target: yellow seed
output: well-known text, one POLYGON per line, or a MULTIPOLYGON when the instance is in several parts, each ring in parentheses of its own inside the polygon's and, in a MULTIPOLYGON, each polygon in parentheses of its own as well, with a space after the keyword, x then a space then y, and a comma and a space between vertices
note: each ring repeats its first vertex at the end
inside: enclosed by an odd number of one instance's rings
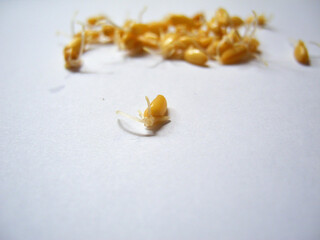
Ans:
POLYGON ((224 8, 220 8, 216 11, 215 16, 215 17, 220 27, 221 26, 229 26, 230 22, 230 18, 228 13, 224 8))
POLYGON ((100 32, 101 31, 91 30, 86 30, 84 34, 85 36, 85 42, 88 43, 97 43, 99 42, 100 32))
POLYGON ((179 25, 183 25, 187 27, 187 28, 191 28, 195 26, 194 25, 193 19, 190 18, 184 15, 174 14, 173 14, 169 16, 168 23, 171 25, 175 26, 179 25))
POLYGON ((195 21, 204 22, 205 20, 205 18, 204 13, 201 12, 196 14, 191 18, 195 21))
POLYGON ((85 32, 85 36, 86 35, 91 38, 94 39, 95 39, 99 38, 100 34, 100 32, 98 31, 92 30, 88 30, 85 32))
POLYGON ((219 46, 219 41, 217 40, 213 41, 212 42, 207 48, 206 51, 209 56, 211 59, 215 59, 217 54, 218 44, 219 46))
POLYGON ((148 25, 140 23, 135 23, 131 25, 129 31, 131 33, 136 35, 140 35, 146 33, 148 30, 148 25))
POLYGON ((234 17, 230 17, 232 18, 230 19, 232 27, 237 28, 241 27, 244 23, 244 22, 241 18, 237 16, 232 16, 234 17))
POLYGON ((115 27, 111 25, 103 25, 102 28, 102 33, 106 36, 110 38, 113 38, 115 33, 115 27))
POLYGON ((75 37, 64 49, 65 68, 66 68, 73 71, 77 70, 82 66, 82 62, 80 58, 81 51, 82 39, 81 37, 75 37))
POLYGON ((222 64, 232 64, 239 63, 244 60, 248 57, 248 49, 246 45, 242 44, 239 44, 235 45, 231 48, 225 51, 222 55, 219 60, 222 64))
POLYGON ((200 28, 205 22, 206 21, 205 17, 203 13, 199 13, 195 14, 192 18, 192 19, 196 28, 200 28))
POLYGON ((197 42, 201 47, 206 48, 211 44, 214 39, 214 37, 210 37, 212 36, 208 37, 198 37, 197 42))
MULTIPOLYGON (((159 95, 151 102, 150 107, 151 116, 156 117, 164 117, 167 112, 167 102, 164 96, 163 95, 159 95)), ((144 113, 144 117, 149 117, 149 112, 148 108, 147 108, 144 113)))
POLYGON ((172 44, 179 36, 177 34, 173 33, 168 33, 164 35, 163 35, 161 39, 161 45, 164 47, 166 47, 172 44))
POLYGON ((154 49, 159 47, 159 38, 157 34, 150 32, 146 32, 146 33, 140 36, 139 36, 138 40, 141 42, 143 46, 148 48, 152 48, 154 49))
POLYGON ((78 59, 80 52, 81 48, 81 44, 82 40, 81 37, 75 37, 69 44, 65 46, 64 51, 64 57, 67 62, 70 58, 71 59, 73 60, 78 59))
MULTIPOLYGON (((176 50, 176 48, 175 44, 177 39, 180 36, 175 33, 168 33, 164 35, 163 35, 160 40, 160 47, 161 53, 164 58, 172 58, 176 50)), ((175 57, 174 59, 176 59, 175 57)))
POLYGON ((217 37, 221 38, 227 33, 225 27, 222 26, 218 24, 218 23, 214 18, 209 22, 207 24, 207 28, 217 37))
POLYGON ((219 42, 218 46, 217 44, 217 49, 216 51, 217 55, 221 56, 224 52, 233 47, 233 44, 230 39, 226 36, 219 42))
POLYGON ((245 37, 244 36, 243 41, 246 45, 247 43, 248 49, 251 53, 252 52, 258 53, 259 52, 258 47, 260 44, 260 43, 257 39, 250 37, 245 37))
POLYGON ((148 28, 150 32, 157 34, 158 36, 162 33, 166 32, 168 28, 168 24, 165 22, 152 22, 148 24, 148 28))
POLYGON ((263 26, 266 25, 267 21, 266 17, 263 15, 259 15, 258 18, 258 24, 259 26, 263 26))
POLYGON ((295 59, 300 63, 304 65, 310 65, 310 61, 308 51, 303 41, 299 40, 295 47, 294 52, 295 59))
POLYGON ((178 49, 174 51, 170 58, 170 59, 177 60, 183 60, 184 58, 184 51, 180 49, 178 49))
POLYGON ((186 49, 190 46, 194 46, 196 43, 195 39, 189 36, 184 36, 180 37, 177 41, 176 44, 177 47, 185 50, 186 49))
MULTIPOLYGON (((260 14, 262 15, 257 16, 257 24, 262 27, 266 25, 268 20, 267 19, 265 16, 266 15, 260 14)), ((246 19, 246 23, 248 24, 250 24, 255 20, 255 16, 250 16, 246 19)))
MULTIPOLYGON (((96 43, 100 41, 98 41, 99 39, 101 31, 100 33, 100 31, 92 30, 85 30, 84 33, 85 39, 85 43, 96 43)), ((82 36, 82 32, 78 32, 78 33, 74 35, 74 38, 81 38, 82 36)))
POLYGON ((191 47, 187 49, 184 54, 184 59, 190 63, 197 65, 204 66, 208 60, 208 59, 207 55, 198 49, 196 48, 191 47))
POLYGON ((141 45, 136 36, 137 35, 131 34, 133 33, 125 32, 121 40, 122 42, 122 47, 126 50, 133 51, 137 49, 137 48, 141 48, 141 45))
POLYGON ((182 35, 188 35, 190 32, 190 28, 185 25, 176 25, 175 28, 176 35, 177 34, 181 36, 182 35))
POLYGON ((233 43, 239 42, 241 39, 241 37, 239 33, 236 29, 232 29, 228 34, 228 37, 231 41, 233 43))
POLYGON ((97 15, 99 16, 94 16, 87 19, 87 23, 90 25, 96 25, 98 22, 106 19, 106 17, 102 15, 97 15))
POLYGON ((211 32, 207 29, 203 30, 205 29, 200 29, 194 32, 197 37, 209 37, 210 33, 211 32))

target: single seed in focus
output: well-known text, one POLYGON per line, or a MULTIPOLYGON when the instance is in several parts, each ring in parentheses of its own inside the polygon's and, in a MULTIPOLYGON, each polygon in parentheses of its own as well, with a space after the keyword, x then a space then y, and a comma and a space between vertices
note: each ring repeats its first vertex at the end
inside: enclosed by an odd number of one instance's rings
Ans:
POLYGON ((162 95, 158 95, 150 104, 149 97, 145 97, 148 106, 147 108, 143 114, 139 110, 139 114, 140 118, 135 117, 125 113, 121 111, 116 111, 116 113, 142 123, 148 128, 152 128, 157 125, 169 121, 169 117, 167 115, 167 102, 164 96, 162 95))

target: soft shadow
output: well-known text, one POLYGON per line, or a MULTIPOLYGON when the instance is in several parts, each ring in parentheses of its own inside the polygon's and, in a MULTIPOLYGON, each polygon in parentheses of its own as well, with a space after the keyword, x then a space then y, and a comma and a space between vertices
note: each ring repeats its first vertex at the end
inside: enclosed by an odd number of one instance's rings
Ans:
POLYGON ((151 68, 155 68, 159 66, 161 64, 165 62, 165 59, 161 59, 161 60, 156 62, 156 63, 149 66, 147 67, 151 68))
POLYGON ((65 88, 65 85, 60 85, 60 86, 49 89, 49 90, 51 93, 55 93, 59 92, 65 88))
POLYGON ((103 75, 106 74, 110 75, 115 73, 113 71, 107 72, 103 72, 86 70, 84 69, 85 70, 79 69, 80 70, 70 69, 65 69, 70 73, 64 78, 69 78, 71 74, 72 75, 77 74, 85 75, 94 74, 99 75, 99 74, 103 75))
POLYGON ((156 136, 157 133, 162 127, 170 122, 170 120, 169 120, 165 122, 159 123, 151 127, 145 128, 146 133, 142 133, 138 132, 138 129, 130 129, 128 126, 124 125, 120 119, 118 119, 118 124, 120 128, 126 132, 136 136, 143 137, 149 137, 156 136))
POLYGON ((257 57, 256 57, 252 55, 253 56, 248 56, 247 58, 243 59, 238 62, 227 64, 220 64, 221 66, 226 67, 231 67, 236 66, 247 65, 249 63, 255 61, 253 60, 257 60, 257 57))
POLYGON ((203 68, 210 68, 210 67, 207 63, 203 65, 200 65, 192 63, 185 61, 185 63, 196 67, 203 68))
POLYGON ((129 52, 125 53, 124 57, 127 58, 141 58, 145 57, 149 55, 147 52, 140 52, 134 53, 129 52))
POLYGON ((133 135, 141 137, 151 137, 156 135, 156 132, 152 130, 149 130, 149 133, 144 133, 146 134, 142 133, 136 132, 136 130, 129 129, 127 126, 123 125, 122 121, 119 118, 118 121, 117 121, 120 128, 126 132, 133 135))
POLYGON ((93 71, 86 70, 82 70, 76 73, 83 74, 103 74, 101 75, 106 74, 114 74, 114 72, 113 71, 107 72, 93 71))
POLYGON ((156 132, 157 132, 164 126, 169 123, 170 123, 170 120, 169 120, 165 122, 158 123, 151 127, 148 127, 147 129, 155 133, 154 134, 156 134, 156 132))
POLYGON ((274 27, 269 25, 267 25, 259 28, 267 30, 270 31, 276 31, 278 30, 274 27))

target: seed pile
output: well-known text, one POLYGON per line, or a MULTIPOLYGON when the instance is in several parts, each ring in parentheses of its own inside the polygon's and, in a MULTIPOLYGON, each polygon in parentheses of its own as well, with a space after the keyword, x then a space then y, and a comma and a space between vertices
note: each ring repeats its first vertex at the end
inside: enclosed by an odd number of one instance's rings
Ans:
POLYGON ((257 56, 260 52, 258 48, 260 43, 255 36, 255 32, 258 26, 263 26, 267 23, 264 15, 257 16, 255 12, 245 20, 237 16, 230 16, 228 12, 223 8, 219 8, 211 19, 208 21, 203 13, 198 13, 191 17, 177 14, 172 14, 159 21, 146 23, 137 22, 132 20, 127 20, 122 27, 118 26, 106 16, 100 15, 89 18, 85 24, 82 24, 82 31, 73 35, 72 41, 64 47, 65 68, 72 70, 77 70, 82 66, 81 56, 90 44, 108 44, 113 43, 117 45, 120 50, 124 50, 131 56, 146 54, 160 54, 164 59, 183 60, 195 65, 206 66, 209 60, 215 60, 223 64, 235 64, 248 61, 257 56))

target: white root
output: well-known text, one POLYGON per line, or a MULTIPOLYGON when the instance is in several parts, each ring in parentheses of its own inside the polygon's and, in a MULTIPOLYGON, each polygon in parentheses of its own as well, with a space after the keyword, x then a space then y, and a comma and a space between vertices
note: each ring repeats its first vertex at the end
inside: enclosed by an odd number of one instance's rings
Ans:
MULTIPOLYGON (((81 25, 82 26, 81 37, 81 41, 79 55, 77 59, 71 59, 71 54, 69 55, 68 60, 66 63, 66 68, 71 69, 77 69, 81 67, 82 66, 82 62, 81 57, 84 51, 85 43, 85 24, 79 21, 76 21, 76 23, 81 25)), ((74 25, 74 20, 73 23, 74 25)))
POLYGON ((116 110, 116 114, 118 114, 131 119, 138 122, 144 123, 144 121, 143 120, 136 117, 130 115, 124 112, 118 110, 117 112, 116 110))
POLYGON ((253 19, 252 23, 246 25, 245 34, 244 32, 244 37, 249 36, 247 37, 252 38, 254 35, 256 31, 258 24, 258 17, 255 11, 251 11, 253 12, 254 21, 253 19), (250 34, 249 32, 250 30, 253 25, 253 29, 250 34))
POLYGON ((151 106, 149 98, 146 96, 145 95, 146 102, 147 100, 148 110, 148 115, 151 116, 151 106))
POLYGON ((310 41, 310 43, 316 45, 318 47, 320 47, 320 43, 314 42, 315 41, 310 41))
POLYGON ((81 34, 81 43, 79 57, 79 60, 84 51, 85 43, 85 24, 79 21, 75 22, 80 25, 81 25, 82 29, 81 34))
POLYGON ((141 11, 138 16, 138 22, 142 23, 142 18, 146 11, 147 11, 148 7, 146 6, 144 6, 144 7, 141 11))
POLYGON ((75 27, 74 24, 75 26, 75 21, 78 14, 78 11, 76 11, 73 16, 71 22, 71 35, 74 36, 75 34, 75 27))

